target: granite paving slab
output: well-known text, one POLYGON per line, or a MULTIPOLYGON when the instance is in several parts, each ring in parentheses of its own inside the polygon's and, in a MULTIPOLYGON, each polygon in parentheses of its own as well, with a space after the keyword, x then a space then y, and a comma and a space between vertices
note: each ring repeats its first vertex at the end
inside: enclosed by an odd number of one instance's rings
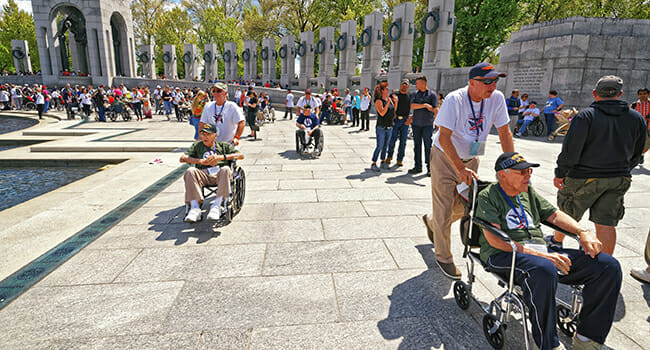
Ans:
POLYGON ((67 350, 71 349, 84 350, 119 349, 133 349, 150 350, 167 349, 171 350, 176 349, 194 349, 199 341, 201 335, 198 331, 191 333, 146 334, 126 336, 95 338, 59 339, 53 344, 50 350, 67 350))
POLYGON ((274 205, 273 220, 284 220, 298 218, 327 218, 350 217, 363 217, 367 216, 366 212, 360 202, 356 201, 334 203, 330 202, 308 203, 279 203, 274 205))
POLYGON ((329 240, 362 239, 392 237, 407 237, 424 235, 424 229, 421 218, 416 216, 412 215, 408 216, 363 217, 357 218, 331 218, 322 219, 325 237, 329 240))

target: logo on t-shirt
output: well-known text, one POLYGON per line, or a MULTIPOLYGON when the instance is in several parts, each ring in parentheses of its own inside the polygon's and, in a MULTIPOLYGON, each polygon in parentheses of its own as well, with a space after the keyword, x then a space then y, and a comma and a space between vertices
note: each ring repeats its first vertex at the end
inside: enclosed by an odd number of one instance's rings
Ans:
POLYGON ((312 122, 311 118, 305 118, 304 122, 302 123, 307 127, 311 127, 313 122, 312 122))
MULTIPOLYGON (((509 229, 513 230, 518 229, 526 229, 526 223, 520 215, 521 213, 519 210, 517 214, 513 209, 510 209, 506 215, 506 221, 509 229)), ((534 228, 534 223, 532 217, 526 212, 525 212, 527 223, 528 221, 528 228, 534 228)))
POLYGON ((472 115, 470 115, 469 119, 469 123, 470 129, 469 127, 470 132, 475 133, 479 132, 479 134, 483 131, 484 125, 484 116, 480 113, 476 118, 472 115))
POLYGON ((213 150, 209 150, 205 152, 204 153, 202 157, 202 159, 206 159, 212 155, 216 154, 217 153, 213 150))

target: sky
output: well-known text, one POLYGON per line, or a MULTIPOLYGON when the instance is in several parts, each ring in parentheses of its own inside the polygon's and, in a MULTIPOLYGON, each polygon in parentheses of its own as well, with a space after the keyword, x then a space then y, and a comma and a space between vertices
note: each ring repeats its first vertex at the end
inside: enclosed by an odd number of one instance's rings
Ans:
MULTIPOLYGON (((31 0, 15 0, 19 8, 31 14, 32 13, 31 0)), ((7 4, 9 0, 0 0, 0 8, 7 4)))

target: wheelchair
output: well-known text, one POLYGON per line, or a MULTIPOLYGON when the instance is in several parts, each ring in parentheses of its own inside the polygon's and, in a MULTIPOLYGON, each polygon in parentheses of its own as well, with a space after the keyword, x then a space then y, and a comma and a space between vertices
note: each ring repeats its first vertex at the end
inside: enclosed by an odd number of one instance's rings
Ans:
POLYGON ((571 124, 572 119, 578 112, 578 110, 574 108, 570 109, 566 109, 561 111, 557 113, 555 117, 559 126, 546 138, 551 141, 557 136, 565 136, 571 124))
MULTIPOLYGON (((226 224, 231 223, 233 218, 240 212, 244 202, 246 191, 246 175, 244 169, 237 165, 236 160, 230 160, 229 165, 232 171, 232 178, 230 182, 231 192, 229 196, 222 201, 221 208, 222 218, 225 218, 226 224)), ((218 186, 215 185, 202 186, 202 194, 204 201, 211 195, 216 195, 218 186)), ((186 203, 185 208, 185 216, 189 211, 190 207, 186 203)))
MULTIPOLYGON (((458 306, 463 310, 469 309, 471 299, 485 312, 482 322, 482 330, 489 344, 495 349, 503 349, 506 343, 506 336, 505 332, 513 310, 521 314, 526 349, 534 349, 535 345, 528 333, 528 311, 523 298, 523 292, 520 287, 514 284, 514 265, 516 250, 516 245, 504 232, 485 221, 475 217, 475 210, 477 194, 491 183, 474 180, 468 198, 459 195, 461 201, 465 207, 465 213, 460 222, 460 233, 464 248, 463 257, 467 260, 468 282, 456 281, 453 287, 454 298, 458 306), (480 249, 479 238, 483 229, 488 231, 511 246, 513 250, 512 257, 512 266, 507 280, 500 275, 492 271, 480 258, 479 247, 480 249), (498 285, 506 290, 486 307, 472 294, 472 286, 475 281, 474 267, 476 262, 498 279, 498 285)), ((577 329, 579 315, 582 305, 582 286, 571 285, 571 303, 556 298, 556 313, 557 325, 561 332, 572 338, 577 329)), ((548 222, 541 222, 545 225, 579 241, 578 237, 548 222)))
POLYGON ((120 117, 125 121, 131 120, 132 118, 128 109, 124 104, 124 103, 116 99, 112 105, 108 107, 105 114, 107 118, 114 122, 120 117))
POLYGON ((305 130, 305 143, 303 144, 300 137, 300 128, 295 133, 295 137, 296 151, 299 156, 301 156, 308 153, 315 157, 316 153, 321 154, 324 146, 324 136, 321 128, 321 133, 318 146, 316 145, 313 137, 307 135, 307 130, 305 130))
MULTIPOLYGON (((536 117, 528 126, 522 136, 528 136, 532 134, 533 136, 538 137, 542 136, 544 133, 545 127, 544 122, 541 121, 539 117, 536 117)), ((517 124, 514 129, 513 133, 518 133, 523 124, 522 124, 517 123, 517 124)), ((522 118, 522 123, 523 123, 523 119, 522 118)))
POLYGON ((329 120, 328 124, 330 125, 345 124, 346 119, 345 112, 336 109, 332 109, 330 112, 329 116, 329 120))

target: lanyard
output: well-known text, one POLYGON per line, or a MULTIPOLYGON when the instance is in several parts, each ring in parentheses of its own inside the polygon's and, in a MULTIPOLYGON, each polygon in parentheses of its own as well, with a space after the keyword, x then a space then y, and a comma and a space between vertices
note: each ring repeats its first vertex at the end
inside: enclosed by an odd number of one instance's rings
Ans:
POLYGON ((215 127, 217 122, 221 121, 223 116, 222 113, 226 103, 224 101, 224 103, 221 107, 221 109, 218 114, 217 111, 217 106, 215 101, 215 117, 214 115, 215 123, 215 127))
POLYGON ((476 137, 475 141, 478 142, 480 132, 479 127, 479 123, 478 123, 482 118, 483 114, 484 100, 482 99, 479 113, 479 117, 477 118, 473 107, 473 103, 470 96, 468 91, 467 95, 469 102, 470 107, 472 112, 472 121, 474 122, 474 126, 469 130, 473 129, 476 130, 476 137))
POLYGON ((518 211, 514 206, 511 200, 510 199, 499 184, 498 187, 504 197, 518 218, 520 223, 523 222, 525 223, 525 230, 528 234, 529 238, 533 238, 532 237, 529 231, 529 226, 526 215, 525 210, 518 194, 516 197, 518 201, 519 207, 521 210, 521 215, 518 211))

